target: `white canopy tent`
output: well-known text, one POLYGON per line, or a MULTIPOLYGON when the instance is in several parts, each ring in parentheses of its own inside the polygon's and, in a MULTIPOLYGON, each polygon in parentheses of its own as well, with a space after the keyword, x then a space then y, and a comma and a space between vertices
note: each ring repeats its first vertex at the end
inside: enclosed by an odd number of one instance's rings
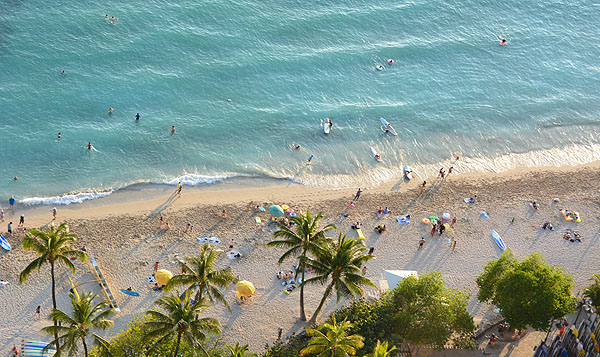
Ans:
POLYGON ((384 272, 385 280, 380 280, 380 287, 381 291, 388 290, 392 290, 397 287, 398 284, 405 278, 409 276, 413 276, 418 277, 417 271, 407 270, 385 270, 384 272))

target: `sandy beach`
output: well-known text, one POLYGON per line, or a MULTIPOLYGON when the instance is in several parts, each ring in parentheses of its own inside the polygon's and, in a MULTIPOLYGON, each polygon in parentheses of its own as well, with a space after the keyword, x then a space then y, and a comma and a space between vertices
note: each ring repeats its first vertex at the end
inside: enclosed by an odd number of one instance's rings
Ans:
MULTIPOLYGON (((279 267, 277 261, 283 250, 266 247, 276 227, 265 224, 269 217, 266 213, 257 214, 248 204, 286 204, 299 211, 323 212, 323 224, 334 223, 351 237, 357 234, 349 227, 358 221, 364 226, 367 247, 374 247, 376 258, 369 262, 366 274, 377 286, 385 269, 408 269, 423 273, 434 270, 441 272, 448 286, 471 292, 469 310, 477 323, 494 318, 493 307, 476 301, 475 278, 488 260, 498 258, 501 252, 489 234, 493 229, 500 233, 508 247, 520 258, 535 252, 541 252, 550 264, 560 265, 573 275, 577 294, 600 265, 598 183, 600 179, 600 163, 585 166, 520 170, 496 174, 470 174, 450 177, 443 181, 428 177, 426 191, 421 195, 419 187, 424 179, 417 177, 411 183, 402 181, 365 189, 348 218, 344 216, 356 190, 331 190, 311 188, 284 183, 270 187, 225 187, 206 189, 184 187, 181 197, 173 196, 171 186, 148 192, 115 194, 103 199, 76 205, 58 207, 57 222, 67 221, 73 233, 79 237, 78 247, 85 245, 88 251, 93 253, 122 309, 114 318, 115 326, 104 334, 108 336, 126 327, 135 316, 152 307, 156 298, 145 281, 152 273, 154 262, 159 261, 161 268, 179 272, 169 261, 173 254, 183 257, 197 254, 199 250, 198 236, 218 236, 222 242, 213 246, 226 251, 231 243, 243 256, 237 261, 223 256, 219 264, 231 267, 237 277, 254 283, 257 291, 249 304, 237 304, 233 287, 226 292, 233 313, 218 305, 207 313, 220 319, 224 331, 219 338, 228 343, 248 343, 254 352, 262 352, 265 344, 275 342, 280 326, 286 336, 305 328, 298 320, 298 293, 286 294, 275 274, 279 271, 292 269, 293 260, 279 267), (447 212, 458 220, 451 235, 458 241, 453 251, 444 237, 430 235, 430 226, 421 223, 422 218, 447 212), (584 242, 574 244, 561 238, 568 227, 579 231, 584 242), (581 213, 582 223, 565 222, 560 212, 562 208, 581 213), (129 287, 140 293, 141 297, 129 297, 118 291, 129 287), (400 225, 394 217, 408 214, 412 217, 410 224, 400 225), (379 207, 388 207, 393 213, 385 218, 375 215, 379 207), (540 225, 548 220, 554 225, 555 231, 541 230, 540 225), (480 202, 468 205, 462 199, 476 194, 480 202), (373 228, 384 223, 388 230, 380 236, 373 228), (161 215, 171 228, 162 232, 159 226, 161 215), (422 249, 417 249, 421 236, 427 240, 422 249), (531 200, 539 203, 540 209, 536 211, 530 205, 531 200), (193 224, 193 231, 185 233, 187 222, 193 224), (482 209, 490 215, 488 220, 481 216, 482 209), (256 224, 255 216, 260 216, 264 224, 256 224), (227 219, 220 218, 223 208, 227 213, 227 219)), ((0 252, 0 278, 10 282, 0 290, 0 350, 3 355, 22 340, 52 340, 38 331, 50 322, 37 319, 32 312, 40 304, 44 315, 51 309, 50 273, 47 267, 32 275, 23 286, 18 283, 19 273, 36 255, 23 250, 20 241, 24 234, 7 235, 13 250, 0 252)), ((68 308, 69 276, 76 284, 95 279, 89 263, 76 262, 77 271, 74 276, 63 267, 57 270, 57 294, 59 307, 68 308)), ((51 223, 50 205, 7 212, 0 231, 5 232, 7 220, 12 220, 15 227, 21 214, 26 214, 26 228, 39 228, 51 223)), ((305 292, 307 315, 311 315, 318 304, 323 288, 308 287, 305 292)), ((334 300, 328 302, 321 316, 323 320, 339 306, 334 300)), ((87 283, 82 288, 100 293, 97 283, 87 283)))

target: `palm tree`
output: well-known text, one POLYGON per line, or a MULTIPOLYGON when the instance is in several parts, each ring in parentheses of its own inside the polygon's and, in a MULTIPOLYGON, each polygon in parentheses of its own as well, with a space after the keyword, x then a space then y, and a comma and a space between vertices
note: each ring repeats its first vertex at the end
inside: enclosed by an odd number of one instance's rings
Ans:
POLYGON ((153 345, 151 349, 155 348, 165 340, 176 334, 177 338, 176 347, 173 356, 177 356, 179 350, 182 337, 194 351, 197 347, 208 357, 208 353, 201 344, 206 338, 206 333, 218 334, 221 332, 218 320, 214 318, 199 318, 199 314, 208 308, 206 304, 206 298, 199 301, 193 301, 190 297, 192 292, 188 289, 184 295, 183 299, 176 294, 163 297, 155 303, 167 312, 163 313, 154 310, 145 312, 150 316, 151 320, 145 323, 151 330, 144 337, 145 340, 150 340, 156 337, 161 336, 153 345))
POLYGON ((594 274, 590 280, 594 281, 594 283, 584 289, 584 297, 590 299, 593 305, 597 311, 600 311, 600 274, 594 274))
MULTIPOLYGON (((291 221, 295 223, 293 230, 286 226, 280 224, 280 230, 274 233, 274 238, 282 238, 279 240, 273 240, 266 245, 272 247, 282 247, 289 248, 280 258, 278 262, 280 265, 289 257, 298 257, 299 260, 296 275, 299 270, 301 273, 301 279, 304 283, 305 275, 305 266, 304 261, 308 253, 314 253, 317 249, 317 245, 318 241, 325 239, 326 232, 332 229, 336 229, 336 225, 330 224, 326 225, 323 229, 319 229, 318 224, 322 218, 322 214, 318 213, 314 220, 308 208, 306 214, 298 213, 296 217, 292 217, 291 221)), ((300 319, 306 322, 306 316, 304 306, 304 284, 300 284, 300 319)))
MULTIPOLYGON (((53 309, 57 310, 55 279, 55 268, 56 264, 63 264, 73 272, 75 271, 75 267, 69 258, 72 257, 78 258, 84 261, 87 259, 86 254, 82 251, 70 249, 70 243, 76 242, 76 237, 70 233, 67 224, 63 222, 56 228, 53 224, 48 232, 35 229, 31 230, 27 236, 23 240, 22 245, 25 250, 35 251, 39 257, 33 261, 20 273, 19 278, 20 284, 24 284, 31 273, 36 269, 39 271, 46 261, 50 266, 52 286, 52 297, 53 309)), ((59 349, 58 340, 58 335, 55 333, 56 348, 59 349)), ((53 326, 57 326, 56 320, 53 326)))
POLYGON ((388 342, 386 341, 382 342, 378 340, 376 345, 374 348, 373 352, 366 355, 364 356, 367 357, 390 357, 392 351, 396 350, 396 349, 395 345, 388 349, 388 342))
POLYGON ((197 290, 194 301, 199 303, 205 296, 212 302, 216 300, 222 303, 231 311, 230 307, 223 294, 218 288, 226 288, 238 280, 229 268, 220 270, 215 269, 217 259, 221 251, 213 249, 207 244, 203 244, 199 257, 188 257, 181 263, 184 269, 185 273, 173 276, 165 287, 165 291, 169 291, 178 286, 188 286, 186 290, 191 292, 197 290))
POLYGON ((78 296, 72 292, 69 293, 73 310, 72 315, 54 308, 49 316, 55 323, 53 326, 43 327, 42 332, 55 335, 62 334, 57 340, 53 341, 49 344, 61 342, 62 344, 61 348, 57 349, 57 355, 61 355, 63 350, 68 350, 68 355, 75 355, 78 350, 78 344, 81 340, 84 350, 84 355, 88 357, 88 350, 86 338, 92 336, 93 340, 108 351, 109 343, 101 337, 91 331, 93 329, 104 330, 113 326, 113 321, 107 319, 113 312, 108 303, 103 301, 94 304, 95 294, 83 292, 78 296), (61 326, 57 326, 55 322, 60 322, 61 326))
POLYGON ((257 357, 257 353, 248 352, 248 346, 247 344, 240 346, 239 342, 236 342, 236 346, 232 346, 228 344, 225 346, 230 354, 229 353, 228 357, 257 357))
POLYGON ((320 303, 312 317, 309 323, 314 324, 318 315, 326 300, 335 289, 338 303, 342 297, 353 296, 357 298, 363 295, 363 286, 377 287, 370 280, 364 277, 361 270, 361 266, 369 260, 373 258, 373 256, 363 254, 367 249, 358 239, 348 238, 340 232, 338 240, 336 241, 329 240, 323 241, 318 250, 315 259, 305 258, 306 265, 312 268, 317 272, 315 276, 304 281, 302 285, 318 283, 322 285, 326 284, 328 280, 331 280, 326 288, 320 303))
POLYGON ((356 354, 357 350, 364 346, 363 337, 357 334, 352 335, 348 335, 348 330, 352 328, 353 324, 344 319, 339 325, 336 321, 335 315, 332 315, 332 323, 325 323, 317 329, 306 328, 308 335, 312 336, 307 347, 301 350, 300 353, 303 356, 309 354, 315 354, 319 357, 324 357, 328 356, 335 357, 342 357, 350 355, 352 356, 356 354))

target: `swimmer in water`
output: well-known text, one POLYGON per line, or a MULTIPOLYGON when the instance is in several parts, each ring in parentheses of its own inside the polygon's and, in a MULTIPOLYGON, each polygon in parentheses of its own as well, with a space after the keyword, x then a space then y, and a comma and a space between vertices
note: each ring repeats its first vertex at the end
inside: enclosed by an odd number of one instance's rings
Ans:
POLYGON ((135 120, 138 121, 139 121, 139 120, 141 117, 139 113, 138 112, 135 116, 135 120))
POLYGON ((506 44, 507 44, 507 42, 506 38, 502 38, 500 42, 501 47, 502 46, 506 44))
POLYGON ((18 180, 18 177, 16 176, 14 176, 13 180, 16 181, 18 180))
POLYGON ((380 155, 378 154, 376 154, 375 157, 377 161, 381 161, 380 155))
POLYGON ((62 77, 63 76, 65 75, 65 71, 63 69, 61 72, 62 77))
POLYGON ((59 132, 57 138, 57 140, 60 140, 62 135, 61 132, 59 132))
POLYGON ((114 109, 111 107, 110 107, 108 111, 108 114, 111 115, 112 115, 114 109))
POLYGON ((92 142, 88 142, 87 146, 85 147, 89 150, 95 149, 94 148, 91 143, 92 142))
POLYGON ((384 67, 380 65, 378 65, 377 64, 376 69, 381 71, 382 69, 383 71, 384 67))
POLYGON ((301 148, 301 146, 299 145, 295 145, 295 150, 300 150, 301 148))
POLYGON ((176 130, 174 125, 173 127, 172 125, 171 129, 171 133, 174 134, 176 130))
POLYGON ((389 65, 393 65, 394 64, 394 60, 392 59, 388 59, 387 62, 389 65))
POLYGON ((105 15, 104 19, 107 20, 108 20, 108 14, 105 14, 105 15))
POLYGON ((116 22, 117 18, 113 17, 111 17, 110 22, 112 24, 114 24, 116 22))

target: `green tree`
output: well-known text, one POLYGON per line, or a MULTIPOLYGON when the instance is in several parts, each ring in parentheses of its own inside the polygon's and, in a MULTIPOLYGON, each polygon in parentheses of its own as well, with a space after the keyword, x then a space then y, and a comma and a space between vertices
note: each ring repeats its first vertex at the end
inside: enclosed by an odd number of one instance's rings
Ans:
POLYGON ((358 239, 348 238, 340 232, 338 240, 325 240, 321 242, 317 251, 314 259, 307 257, 301 260, 308 266, 314 269, 317 274, 313 277, 308 279, 301 284, 319 284, 324 285, 329 281, 322 298, 315 312, 308 323, 314 324, 318 315, 326 300, 332 293, 335 289, 338 303, 342 297, 352 296, 357 298, 363 295, 363 286, 377 287, 370 280, 363 276, 361 268, 367 261, 373 258, 373 256, 362 254, 366 251, 366 247, 358 239))
MULTIPOLYGON (((56 295, 55 270, 57 264, 62 264, 74 272, 75 267, 69 258, 78 258, 85 262, 87 258, 84 252, 79 250, 71 250, 70 243, 76 243, 76 237, 70 233, 67 224, 63 222, 56 228, 53 224, 48 231, 43 231, 35 229, 31 230, 27 236, 23 239, 22 244, 24 250, 33 251, 39 256, 23 269, 19 276, 19 283, 23 285, 34 270, 40 270, 44 263, 49 263, 51 277, 53 310, 57 310, 56 295)), ((59 349, 58 334, 55 333, 56 348, 59 349)), ((53 326, 57 326, 56 320, 53 326)))
POLYGON ((211 248, 208 244, 203 244, 199 257, 188 257, 181 263, 186 272, 173 276, 165 287, 165 291, 169 291, 178 286, 188 286, 186 291, 196 291, 194 301, 198 302, 205 298, 213 302, 216 300, 222 303, 231 311, 230 307, 223 294, 219 289, 228 287, 237 280, 230 268, 218 270, 215 268, 220 251, 211 248))
POLYGON ((478 299, 483 302, 490 302, 498 306, 502 311, 503 316, 512 327, 519 329, 524 329, 528 326, 544 332, 550 328, 552 319, 560 318, 575 309, 576 303, 572 293, 573 286, 572 277, 560 267, 548 265, 540 254, 533 254, 519 262, 513 257, 511 251, 506 251, 499 260, 489 261, 484 267, 484 271, 477 277, 476 282, 480 289, 478 299))
POLYGON ((391 297, 393 306, 397 311, 394 316, 394 331, 405 339, 409 343, 417 346, 426 345, 442 350, 452 337, 469 336, 475 329, 473 320, 466 310, 468 296, 462 292, 446 288, 441 273, 435 271, 418 277, 410 276, 402 280, 392 292, 391 297))
POLYGON ((176 294, 163 297, 155 303, 167 313, 158 312, 154 310, 145 312, 152 319, 144 323, 150 327, 150 331, 146 334, 145 339, 149 340, 157 337, 161 337, 152 345, 151 350, 159 346, 164 340, 168 340, 171 336, 176 335, 177 339, 176 345, 173 356, 177 356, 179 351, 182 337, 193 350, 197 348, 201 350, 205 356, 209 356, 202 343, 206 338, 206 333, 217 334, 221 333, 219 322, 214 318, 199 318, 200 313, 207 310, 206 299, 195 302, 190 297, 191 293, 188 289, 184 295, 183 299, 176 294))
POLYGON ((373 352, 366 354, 365 357, 388 357, 392 356, 392 351, 396 350, 396 346, 388 347, 388 342, 386 341, 382 342, 378 340, 376 345, 373 350, 373 352))
MULTIPOLYGON (((317 249, 317 243, 321 240, 325 239, 325 235, 329 230, 337 228, 332 224, 328 224, 322 229, 319 228, 319 222, 322 218, 322 214, 319 213, 313 218, 308 208, 306 214, 298 213, 296 217, 292 217, 291 221, 295 223, 293 230, 286 226, 280 224, 280 230, 274 233, 274 238, 279 238, 268 243, 267 246, 272 247, 282 247, 289 248, 280 258, 278 262, 281 265, 287 258, 296 257, 299 259, 297 272, 300 272, 302 282, 304 282, 305 276, 305 265, 303 260, 306 258, 308 253, 314 253, 317 249)), ((304 284, 300 284, 300 319, 306 322, 306 317, 304 305, 304 284)))
POLYGON ((42 328, 42 332, 56 335, 61 334, 56 340, 51 342, 57 344, 60 340, 61 346, 57 351, 57 355, 61 355, 63 351, 68 350, 68 355, 75 355, 78 350, 79 341, 83 345, 84 355, 88 357, 88 349, 86 341, 86 337, 92 337, 94 341, 108 351, 108 342, 98 335, 91 331, 94 329, 99 330, 104 330, 113 326, 113 321, 107 319, 113 312, 108 303, 103 301, 94 304, 94 299, 98 296, 92 293, 83 291, 79 297, 74 292, 69 293, 73 310, 72 315, 54 308, 49 317, 55 322, 60 322, 60 326, 55 325, 42 328))
POLYGON ((237 341, 235 346, 233 346, 228 344, 225 346, 227 350, 227 357, 256 357, 257 355, 256 353, 248 352, 248 346, 247 344, 241 345, 237 341))
POLYGON ((600 312, 600 274, 594 274, 592 278, 593 284, 585 288, 584 293, 584 297, 590 299, 592 303, 597 312, 600 312))
POLYGON ((363 347, 363 337, 359 335, 349 335, 347 331, 353 327, 351 323, 345 320, 338 324, 334 315, 331 323, 324 323, 316 329, 306 328, 307 334, 312 337, 309 342, 307 347, 300 351, 301 355, 315 354, 319 357, 344 357, 350 355, 352 356, 356 354, 357 350, 363 347))

